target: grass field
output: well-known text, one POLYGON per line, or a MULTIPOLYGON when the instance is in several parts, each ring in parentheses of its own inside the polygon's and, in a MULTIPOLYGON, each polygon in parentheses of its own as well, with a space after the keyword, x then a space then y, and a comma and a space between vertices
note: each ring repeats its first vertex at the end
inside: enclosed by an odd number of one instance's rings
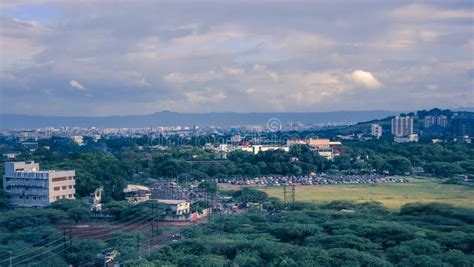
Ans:
MULTIPOLYGON (((474 188, 460 185, 443 184, 429 179, 418 179, 410 178, 411 183, 397 184, 372 184, 350 185, 334 185, 312 186, 296 186, 296 201, 312 202, 317 203, 325 202, 335 200, 368 201, 372 200, 381 202, 387 207, 392 210, 397 210, 403 205, 407 203, 420 202, 443 202, 462 207, 474 208, 474 188)), ((283 198, 283 187, 257 187, 261 190, 266 192, 270 196, 283 198)))

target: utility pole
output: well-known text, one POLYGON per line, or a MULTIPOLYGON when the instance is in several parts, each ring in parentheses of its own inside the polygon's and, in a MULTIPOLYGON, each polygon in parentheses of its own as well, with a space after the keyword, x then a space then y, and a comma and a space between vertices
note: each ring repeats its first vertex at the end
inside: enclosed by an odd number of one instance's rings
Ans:
POLYGON ((69 227, 69 252, 71 250, 72 242, 72 229, 73 228, 69 227))
POLYGON ((220 215, 220 230, 222 233, 223 230, 224 222, 223 219, 224 221, 223 215, 221 210, 220 215))
POLYGON ((139 252, 139 242, 140 242, 139 238, 139 234, 137 232, 136 238, 137 236, 137 246, 136 249, 138 255, 139 252))
POLYGON ((149 239, 148 242, 148 256, 152 255, 151 254, 151 239, 149 239))
POLYGON ((153 203, 152 206, 152 214, 151 227, 152 225, 151 230, 152 228, 151 232, 151 236, 153 239, 154 235, 154 231, 155 233, 154 228, 155 212, 155 203, 153 203))
POLYGON ((291 185, 291 201, 293 207, 295 205, 295 201, 296 195, 295 185, 293 185, 295 184, 291 185))
POLYGON ((63 246, 64 256, 66 253, 66 228, 63 228, 63 246))

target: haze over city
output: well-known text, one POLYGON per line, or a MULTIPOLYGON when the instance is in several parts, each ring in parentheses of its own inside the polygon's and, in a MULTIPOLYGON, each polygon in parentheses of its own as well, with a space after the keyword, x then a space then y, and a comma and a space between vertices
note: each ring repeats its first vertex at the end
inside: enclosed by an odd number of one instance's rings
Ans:
POLYGON ((6 1, 1 2, 0 43, 0 113, 17 114, 94 116, 144 114, 165 110, 181 112, 313 112, 347 110, 385 110, 400 111, 436 108, 474 107, 473 86, 474 77, 473 54, 474 45, 472 4, 468 1, 237 1, 172 2, 148 1, 6 1))

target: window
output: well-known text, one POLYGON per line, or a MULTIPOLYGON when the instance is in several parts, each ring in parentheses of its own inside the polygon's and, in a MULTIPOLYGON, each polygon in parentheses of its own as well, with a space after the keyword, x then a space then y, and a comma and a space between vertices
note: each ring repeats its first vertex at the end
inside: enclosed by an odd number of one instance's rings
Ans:
POLYGON ((59 191, 60 189, 60 187, 54 187, 54 191, 59 191))
POLYGON ((66 190, 67 188, 67 186, 62 186, 62 190, 66 190))
POLYGON ((72 189, 74 187, 71 185, 69 185, 69 189, 72 189))
POLYGON ((71 194, 68 195, 70 199, 71 198, 74 196, 71 194))
POLYGON ((70 176, 69 175, 68 180, 72 180, 73 178, 74 177, 70 176))
POLYGON ((55 178, 52 178, 52 182, 66 181, 68 179, 65 177, 59 177, 55 178))

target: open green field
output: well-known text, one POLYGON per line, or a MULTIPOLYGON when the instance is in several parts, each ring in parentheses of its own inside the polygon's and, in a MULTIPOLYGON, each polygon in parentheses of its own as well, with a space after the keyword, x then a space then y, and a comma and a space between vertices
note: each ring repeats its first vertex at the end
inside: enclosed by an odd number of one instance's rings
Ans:
MULTIPOLYGON (((442 202, 451 204, 456 206, 474 208, 474 188, 466 186, 460 185, 443 184, 433 180, 427 179, 420 179, 410 178, 411 183, 397 184, 372 184, 350 185, 333 185, 311 186, 296 186, 296 201, 312 202, 317 203, 326 202, 334 200, 369 201, 378 201, 382 203, 390 209, 397 210, 403 205, 407 203, 420 202, 442 202)), ((283 187, 256 187, 259 189, 266 192, 269 196, 278 197, 283 199, 283 187)))

